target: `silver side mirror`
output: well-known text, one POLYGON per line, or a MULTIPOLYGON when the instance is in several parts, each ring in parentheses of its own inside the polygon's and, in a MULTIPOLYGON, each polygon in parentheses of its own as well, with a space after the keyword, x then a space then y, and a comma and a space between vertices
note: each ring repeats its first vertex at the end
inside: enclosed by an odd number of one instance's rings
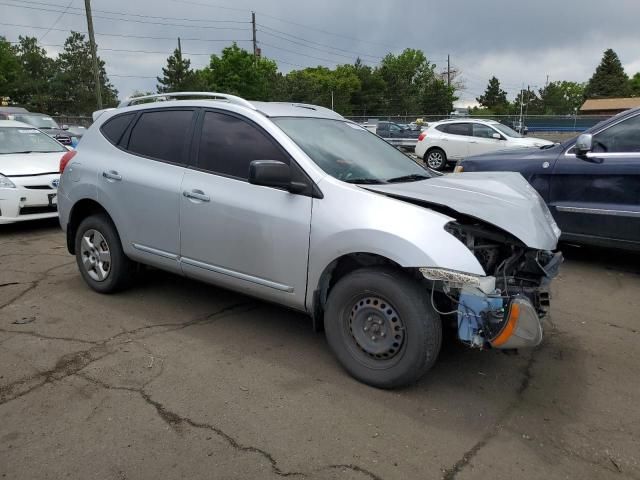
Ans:
POLYGON ((493 133, 492 136, 493 139, 501 140, 502 138, 502 136, 498 133, 493 133))
POLYGON ((575 146, 575 151, 577 156, 583 156, 592 150, 593 142, 593 138, 591 134, 585 134, 580 135, 577 139, 575 146))

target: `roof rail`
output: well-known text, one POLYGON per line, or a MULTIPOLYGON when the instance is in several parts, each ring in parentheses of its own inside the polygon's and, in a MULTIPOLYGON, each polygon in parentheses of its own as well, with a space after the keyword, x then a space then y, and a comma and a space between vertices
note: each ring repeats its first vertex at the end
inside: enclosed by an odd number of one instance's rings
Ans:
POLYGON ((122 101, 118 106, 120 108, 134 105, 142 101, 152 99, 155 101, 167 101, 174 98, 187 97, 199 97, 222 100, 234 104, 243 106, 253 110, 257 110, 255 106, 250 102, 240 97, 224 93, 206 92, 177 92, 173 93, 167 93, 148 95, 138 97, 128 98, 122 101))

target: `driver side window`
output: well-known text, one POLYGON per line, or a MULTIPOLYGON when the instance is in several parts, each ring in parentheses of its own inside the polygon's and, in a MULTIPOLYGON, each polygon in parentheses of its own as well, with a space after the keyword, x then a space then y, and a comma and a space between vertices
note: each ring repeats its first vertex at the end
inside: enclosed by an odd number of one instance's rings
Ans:
POLYGON ((494 129, 485 125, 481 124, 473 124, 473 136, 481 138, 493 139, 493 134, 498 133, 494 129))
POLYGON ((593 137, 593 152, 602 153, 631 153, 640 152, 640 115, 636 115, 604 130, 593 137))

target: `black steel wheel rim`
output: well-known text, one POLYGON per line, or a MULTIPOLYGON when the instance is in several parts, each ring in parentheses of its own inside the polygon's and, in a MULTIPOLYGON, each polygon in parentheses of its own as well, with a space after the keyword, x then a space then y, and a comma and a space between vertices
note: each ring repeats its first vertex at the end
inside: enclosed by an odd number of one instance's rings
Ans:
POLYGON ((347 330, 355 351, 361 358, 375 362, 376 364, 387 363, 396 359, 404 349, 406 332, 402 319, 392 304, 379 296, 371 295, 358 298, 352 304, 348 314, 347 330))

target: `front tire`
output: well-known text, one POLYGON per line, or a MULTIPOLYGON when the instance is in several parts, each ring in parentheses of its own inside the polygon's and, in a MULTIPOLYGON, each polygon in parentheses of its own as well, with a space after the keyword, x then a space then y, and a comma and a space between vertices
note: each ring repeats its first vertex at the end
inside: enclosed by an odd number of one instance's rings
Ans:
POLYGON ((426 152, 423 158, 429 168, 438 171, 443 171, 447 164, 447 158, 446 154, 442 149, 438 148, 432 148, 426 152))
POLYGON ((76 232, 75 243, 76 261, 81 274, 86 283, 94 290, 100 293, 112 293, 123 289, 129 285, 133 269, 133 264, 123 252, 121 242, 115 226, 108 216, 102 214, 86 217, 80 224, 76 232))
POLYGON ((440 319, 429 302, 429 295, 420 283, 401 271, 389 268, 364 268, 353 272, 340 279, 330 292, 326 305, 324 319, 325 331, 329 345, 343 367, 356 379, 371 386, 382 388, 392 388, 404 386, 414 383, 428 371, 436 361, 442 343, 442 327, 440 319))

